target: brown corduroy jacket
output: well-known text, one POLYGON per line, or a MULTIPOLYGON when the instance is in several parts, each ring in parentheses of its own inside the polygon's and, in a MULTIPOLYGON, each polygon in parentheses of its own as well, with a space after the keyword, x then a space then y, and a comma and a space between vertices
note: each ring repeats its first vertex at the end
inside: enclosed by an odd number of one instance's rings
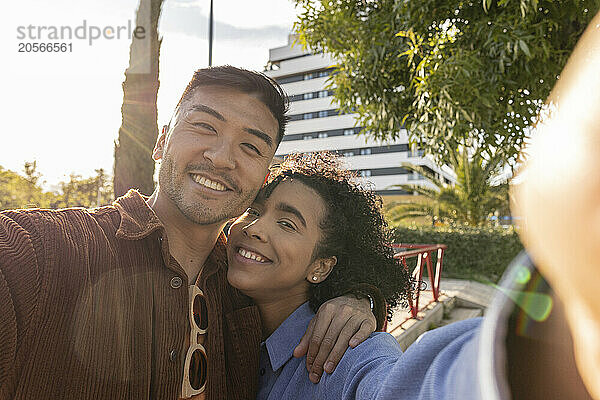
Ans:
MULTIPOLYGON (((187 276, 170 254, 164 227, 139 193, 131 191, 112 205, 96 209, 40 210, 7 211, 0 213, 0 399, 177 399, 181 389, 183 366, 189 336, 187 276)), ((207 298, 209 325, 205 346, 208 354, 207 399, 254 399, 257 385, 258 354, 260 338, 260 320, 258 310, 249 300, 226 283, 225 238, 220 237, 197 282, 207 298)))

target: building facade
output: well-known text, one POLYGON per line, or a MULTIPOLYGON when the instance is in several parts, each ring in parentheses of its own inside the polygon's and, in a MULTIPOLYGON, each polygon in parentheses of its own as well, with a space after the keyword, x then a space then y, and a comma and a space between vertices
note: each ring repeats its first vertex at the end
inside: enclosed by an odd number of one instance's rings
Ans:
POLYGON ((432 185, 421 176, 410 172, 401 167, 402 162, 420 165, 436 173, 449 183, 456 181, 452 171, 446 167, 440 169, 430 157, 424 156, 421 150, 410 149, 408 138, 408 134, 405 130, 401 131, 398 139, 382 143, 359 134, 363 128, 357 125, 356 114, 340 114, 333 97, 333 91, 328 87, 328 79, 333 70, 334 60, 327 54, 312 54, 303 50, 300 44, 293 45, 294 37, 290 35, 287 45, 271 49, 265 74, 276 80, 290 97, 290 118, 285 135, 275 156, 283 156, 295 152, 334 151, 344 156, 350 168, 358 173, 369 187, 388 200, 394 197, 409 194, 390 186, 400 184, 413 184, 432 185))

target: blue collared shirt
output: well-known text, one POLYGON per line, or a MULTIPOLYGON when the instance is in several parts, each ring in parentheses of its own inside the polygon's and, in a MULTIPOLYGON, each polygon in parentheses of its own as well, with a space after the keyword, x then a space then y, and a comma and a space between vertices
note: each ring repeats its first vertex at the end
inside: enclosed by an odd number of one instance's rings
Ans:
MULTIPOLYGON (((296 359, 291 355, 313 315, 307 304, 299 307, 261 346, 261 373, 258 399, 303 399, 448 400, 507 400, 513 398, 511 391, 518 389, 516 398, 530 398, 517 395, 524 392, 518 386, 519 382, 509 382, 508 365, 516 366, 527 361, 531 366, 525 369, 528 376, 519 383, 539 393, 551 393, 548 398, 589 398, 573 363, 559 358, 549 366, 537 365, 550 359, 556 346, 565 344, 548 342, 549 337, 542 336, 540 343, 544 345, 545 350, 538 346, 525 359, 508 351, 507 337, 514 338, 510 341, 514 346, 519 335, 531 339, 540 336, 540 332, 528 331, 532 322, 526 318, 527 310, 521 309, 505 294, 506 290, 534 293, 544 288, 539 275, 526 255, 522 254, 514 260, 500 283, 501 287, 487 311, 485 318, 468 319, 426 332, 402 354, 394 338, 388 334, 376 333, 354 349, 348 349, 333 374, 324 374, 319 384, 315 385, 309 381, 304 358, 296 359), (551 374, 543 368, 554 370, 559 366, 558 373, 551 374), (566 386, 559 378, 571 377, 566 386), (521 322, 517 331, 516 319, 521 322), (522 276, 527 276, 525 284, 522 276)), ((565 319, 557 310, 556 319, 547 329, 552 329, 565 319)), ((539 321, 538 329, 552 319, 539 321)), ((573 347, 568 337, 566 344, 573 347)))
POLYGON ((259 377, 259 391, 257 399, 261 400, 272 399, 318 399, 322 400, 335 399, 369 399, 373 398, 385 379, 386 373, 398 360, 402 353, 398 342, 389 334, 380 332, 372 334, 370 338, 353 349, 349 348, 332 374, 325 373, 318 384, 310 383, 305 358, 293 358, 293 350, 300 340, 314 314, 306 302, 289 316, 261 345, 259 377))

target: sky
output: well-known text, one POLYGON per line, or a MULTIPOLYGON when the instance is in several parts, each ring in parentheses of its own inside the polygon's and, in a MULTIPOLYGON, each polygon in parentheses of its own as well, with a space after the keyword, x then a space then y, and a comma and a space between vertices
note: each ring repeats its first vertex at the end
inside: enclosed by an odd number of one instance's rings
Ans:
MULTIPOLYGON (((129 22, 134 29, 137 0, 10 0, 3 6, 9 9, 0 16, 0 50, 2 57, 0 64, 0 114, 2 125, 0 132, 0 166, 22 173, 24 161, 35 161, 48 189, 73 173, 91 177, 99 167, 112 173, 114 144, 121 122, 122 84, 129 61, 129 22), (73 43, 65 53, 42 53, 20 52, 18 48, 41 42, 73 43), (64 35, 71 34, 86 38, 51 39, 52 29, 60 36, 61 28, 64 35), (105 30, 114 38, 90 39, 96 32, 92 29, 105 30)), ((268 60, 268 49, 285 45, 297 14, 291 0, 214 0, 214 18, 213 65, 227 64, 261 71, 268 60)), ((163 38, 160 63, 160 87, 158 95, 158 126, 165 125, 194 70, 208 66, 208 26, 209 0, 164 0, 159 30, 163 38)))

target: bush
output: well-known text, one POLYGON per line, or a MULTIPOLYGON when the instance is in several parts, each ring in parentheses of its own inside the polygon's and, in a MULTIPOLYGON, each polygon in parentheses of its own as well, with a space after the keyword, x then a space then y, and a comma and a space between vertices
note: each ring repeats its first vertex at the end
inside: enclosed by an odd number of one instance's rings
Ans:
POLYGON ((442 277, 475 280, 483 282, 497 282, 510 262, 523 248, 516 231, 512 228, 507 229, 501 228, 445 227, 416 227, 398 227, 394 228, 395 243, 430 244, 445 244, 449 247, 444 253, 442 277))

